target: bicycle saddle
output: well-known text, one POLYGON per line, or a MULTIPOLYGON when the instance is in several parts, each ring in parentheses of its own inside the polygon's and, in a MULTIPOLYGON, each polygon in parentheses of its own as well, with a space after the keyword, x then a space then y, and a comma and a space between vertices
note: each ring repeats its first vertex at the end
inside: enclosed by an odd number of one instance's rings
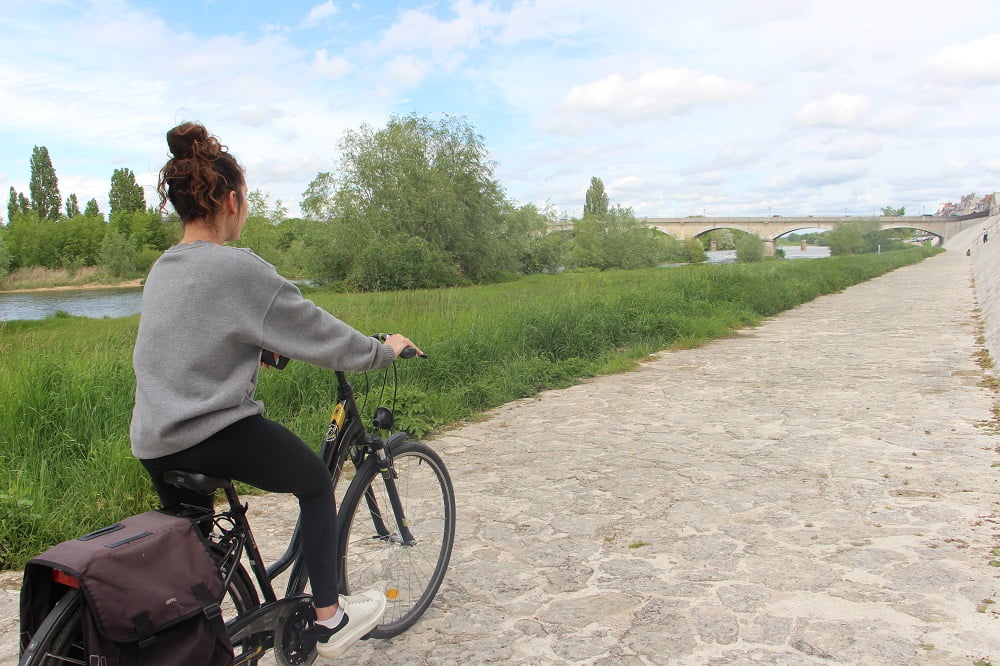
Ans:
POLYGON ((220 478, 198 473, 179 470, 164 471, 164 481, 172 485, 199 493, 205 495, 210 495, 220 488, 224 488, 232 482, 228 479, 220 478))

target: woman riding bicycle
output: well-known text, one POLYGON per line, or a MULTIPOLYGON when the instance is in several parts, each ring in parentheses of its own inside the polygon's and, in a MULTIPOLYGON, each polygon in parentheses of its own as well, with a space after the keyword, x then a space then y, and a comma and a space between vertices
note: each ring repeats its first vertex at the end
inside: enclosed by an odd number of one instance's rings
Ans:
POLYGON ((211 508, 213 498, 169 485, 162 480, 164 471, 182 469, 241 481, 267 491, 293 493, 299 500, 304 551, 316 612, 319 655, 337 657, 376 625, 386 605, 385 595, 377 591, 339 597, 336 508, 329 471, 320 457, 294 433, 262 416, 263 404, 254 398, 263 349, 330 369, 361 371, 388 366, 412 342, 402 335, 389 335, 384 345, 352 328, 310 302, 272 266, 247 249, 222 245, 239 237, 247 216, 247 189, 243 167, 201 124, 183 123, 166 133, 172 156, 161 170, 158 185, 161 210, 169 200, 184 224, 183 238, 155 263, 146 279, 134 356, 136 394, 130 434, 132 451, 148 470, 163 506, 184 503, 211 508))

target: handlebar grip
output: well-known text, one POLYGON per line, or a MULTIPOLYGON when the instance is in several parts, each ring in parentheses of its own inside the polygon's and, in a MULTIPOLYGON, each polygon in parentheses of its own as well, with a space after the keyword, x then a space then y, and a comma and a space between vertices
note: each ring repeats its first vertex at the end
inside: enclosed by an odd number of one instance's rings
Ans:
MULTIPOLYGON (((427 358, 427 353, 422 353, 418 354, 416 348, 407 345, 399 354, 399 358, 404 359, 410 359, 416 356, 423 358, 427 358)), ((380 333, 370 336, 383 343, 390 334, 380 333)))
POLYGON ((261 354, 261 363, 275 368, 280 370, 286 367, 290 359, 265 349, 261 354))

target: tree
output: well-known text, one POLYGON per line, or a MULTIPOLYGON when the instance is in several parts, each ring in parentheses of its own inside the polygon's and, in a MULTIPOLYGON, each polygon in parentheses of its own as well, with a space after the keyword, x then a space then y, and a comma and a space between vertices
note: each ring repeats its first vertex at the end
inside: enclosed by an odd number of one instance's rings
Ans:
POLYGON ((594 268, 601 270, 616 269, 631 269, 656 266, 672 256, 681 254, 679 243, 668 236, 650 228, 636 218, 631 208, 616 206, 608 210, 605 215, 595 214, 586 215, 574 223, 574 233, 570 254, 570 262, 573 267, 594 268))
POLYGON ((18 202, 18 195, 14 187, 11 185, 9 192, 9 198, 7 210, 7 218, 8 222, 12 221, 17 213, 20 212, 18 202))
POLYGON ((66 200, 65 207, 66 217, 70 219, 81 214, 77 197, 75 193, 72 193, 66 200))
POLYGON ((334 216, 333 203, 336 192, 336 180, 330 172, 321 172, 312 180, 303 195, 299 207, 308 220, 328 221, 334 216))
POLYGON ((110 227, 123 236, 129 239, 138 250, 146 246, 159 250, 167 249, 171 241, 170 225, 166 224, 159 212, 154 209, 145 210, 141 209, 132 211, 121 211, 113 217, 110 227))
POLYGON ((763 260, 764 254, 764 241, 755 235, 747 233, 740 236, 736 241, 736 256, 738 262, 745 263, 759 262, 763 260))
POLYGON ((111 274, 117 277, 124 277, 131 274, 135 271, 135 262, 137 255, 137 249, 130 239, 112 228, 108 230, 102 242, 100 252, 100 264, 111 274))
POLYGON ((325 231, 336 238, 336 251, 329 242, 315 244, 316 251, 326 253, 317 263, 337 266, 348 274, 339 276, 352 281, 352 274, 370 286, 367 268, 361 267, 370 247, 385 243, 405 243, 407 238, 423 239, 413 246, 421 255, 422 268, 402 262, 391 266, 391 271, 421 271, 412 284, 437 287, 442 276, 455 275, 474 280, 490 279, 499 272, 517 269, 517 249, 509 243, 511 232, 508 203, 498 182, 493 178, 493 167, 482 139, 466 119, 446 115, 438 120, 416 115, 393 116, 384 129, 376 130, 367 125, 346 132, 340 143, 342 154, 335 175, 319 174, 308 189, 302 206, 309 218, 331 220, 325 231), (426 262, 444 261, 456 270, 427 270, 426 262))
POLYGON ((2 235, 0 235, 0 280, 2 280, 8 273, 13 261, 11 254, 2 235))
POLYGON ((683 242, 683 249, 686 256, 686 260, 690 263, 700 263, 706 260, 705 250, 701 242, 698 238, 689 238, 683 242))
POLYGON ((882 216, 905 216, 905 207, 895 208, 887 206, 881 209, 882 216))
POLYGON ((716 242, 716 250, 732 250, 736 248, 736 241, 732 230, 728 229, 716 229, 700 236, 704 249, 710 249, 712 240, 716 242))
POLYGON ((29 188, 31 200, 31 206, 38 214, 39 219, 58 220, 62 202, 58 188, 58 180, 48 152, 46 147, 35 146, 30 161, 30 177, 29 188))
POLYGON ((114 169, 111 179, 111 187, 109 193, 110 218, 114 219, 117 213, 131 213, 145 210, 146 206, 142 187, 137 184, 134 174, 129 168, 114 169))
POLYGON ((84 211, 84 215, 94 217, 102 217, 96 199, 92 198, 87 204, 84 211))
POLYGON ((508 221, 508 236, 507 241, 517 256, 517 272, 526 274, 555 271, 564 266, 564 253, 567 243, 567 234, 550 232, 557 220, 557 213, 552 206, 542 212, 533 204, 528 203, 519 207, 511 205, 505 216, 508 221))
POLYGON ((592 177, 590 186, 586 193, 584 212, 585 217, 589 214, 600 215, 604 215, 608 213, 609 207, 609 200, 604 188, 602 180, 596 177, 592 177))
POLYGON ((827 244, 830 248, 832 255, 856 254, 876 252, 881 244, 880 223, 876 220, 858 220, 839 224, 835 228, 825 233, 827 244))
POLYGON ((279 264, 278 247, 278 240, 279 232, 276 226, 285 218, 287 211, 279 199, 272 207, 270 200, 270 195, 256 189, 249 192, 247 197, 248 213, 240 238, 233 243, 238 246, 250 248, 258 255, 275 265, 279 264))

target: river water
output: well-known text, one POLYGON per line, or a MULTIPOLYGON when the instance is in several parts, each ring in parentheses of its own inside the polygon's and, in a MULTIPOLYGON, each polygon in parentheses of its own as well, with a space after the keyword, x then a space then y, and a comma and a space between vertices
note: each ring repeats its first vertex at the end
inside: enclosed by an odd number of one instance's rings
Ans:
MULTIPOLYGON (((73 315, 95 318, 131 316, 140 312, 142 288, 110 289, 20 292, 16 293, 0 293, 0 321, 44 319, 60 311, 73 315)), ((805 251, 797 247, 783 247, 787 259, 802 258, 820 258, 829 256, 829 247, 808 246, 805 251)), ((736 260, 735 249, 707 252, 709 263, 728 263, 736 260)))
POLYGON ((140 312, 142 288, 129 288, 127 289, 108 289, 22 292, 10 293, 0 293, 0 321, 44 319, 60 311, 73 315, 95 318, 112 317, 126 317, 140 312))
MULTIPOLYGON (((807 246, 804 250, 797 246, 780 246, 785 254, 785 259, 816 258, 824 258, 830 256, 830 248, 825 246, 807 246)), ((707 261, 711 263, 730 263, 736 261, 736 250, 706 251, 707 261)))

